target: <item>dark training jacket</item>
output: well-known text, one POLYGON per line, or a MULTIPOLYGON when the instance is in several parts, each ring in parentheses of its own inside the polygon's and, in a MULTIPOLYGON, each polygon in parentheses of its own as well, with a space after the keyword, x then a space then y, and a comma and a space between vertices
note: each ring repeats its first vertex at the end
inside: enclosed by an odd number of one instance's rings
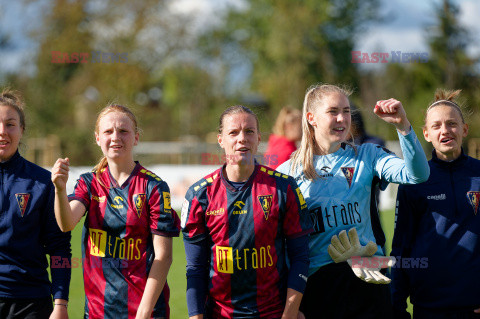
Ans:
POLYGON ((71 274, 70 263, 71 253, 70 246, 71 232, 62 233, 57 225, 54 214, 54 186, 51 181, 51 176, 50 172, 24 159, 18 152, 9 160, 0 164, 0 298, 13 298, 17 299, 32 298, 44 298, 51 295, 55 298, 68 299, 69 287, 71 274), (50 283, 47 270, 48 265, 46 254, 54 257, 60 266, 51 268, 52 284, 50 283))
POLYGON ((438 159, 434 149, 432 158, 429 163, 431 173, 427 182, 415 185, 403 185, 399 187, 397 198, 396 223, 391 255, 397 257, 397 263, 392 269, 392 297, 394 307, 398 314, 406 314, 406 300, 409 295, 412 303, 418 307, 438 310, 469 308, 474 309, 480 307, 480 183, 480 161, 465 155, 462 150, 461 156, 452 162, 446 162, 438 159))

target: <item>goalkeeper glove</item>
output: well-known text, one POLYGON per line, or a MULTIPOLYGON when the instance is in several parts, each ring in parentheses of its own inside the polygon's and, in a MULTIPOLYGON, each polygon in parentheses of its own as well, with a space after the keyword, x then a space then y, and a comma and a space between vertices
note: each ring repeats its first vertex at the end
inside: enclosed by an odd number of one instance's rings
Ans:
POLYGON ((348 237, 345 230, 343 230, 339 233, 338 238, 335 234, 331 239, 331 243, 328 247, 328 252, 331 257, 334 261, 336 263, 347 261, 350 258, 356 256, 370 256, 374 255, 377 250, 377 245, 373 241, 369 241, 365 247, 360 244, 357 232, 355 228, 351 228, 348 232, 348 237))
POLYGON ((354 257, 347 260, 355 275, 362 280, 368 283, 381 284, 387 284, 391 282, 391 279, 383 275, 380 271, 381 267, 382 268, 392 267, 395 263, 395 258, 393 257, 373 256, 375 257, 354 257))

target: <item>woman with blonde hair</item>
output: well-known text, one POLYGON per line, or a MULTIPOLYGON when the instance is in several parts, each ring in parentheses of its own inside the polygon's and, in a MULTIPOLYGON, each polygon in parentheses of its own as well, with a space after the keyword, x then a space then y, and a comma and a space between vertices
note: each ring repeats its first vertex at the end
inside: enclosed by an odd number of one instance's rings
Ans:
POLYGON ((410 267, 392 268, 392 299, 396 318, 409 318, 406 301, 409 296, 413 307, 413 318, 423 319, 480 318, 480 277, 478 273, 480 266, 480 216, 479 212, 480 194, 480 161, 464 154, 462 143, 468 133, 468 126, 465 121, 462 110, 457 101, 460 90, 450 91, 438 89, 435 93, 435 98, 426 111, 423 132, 425 140, 433 145, 432 157, 429 163, 431 174, 427 181, 419 185, 407 185, 399 187, 397 198, 396 223, 391 255, 410 267))
POLYGON ((302 118, 303 135, 300 148, 293 155, 291 159, 278 168, 279 172, 292 175, 296 180, 308 206, 310 218, 314 224, 314 232, 309 236, 310 264, 308 281, 300 309, 307 318, 388 318, 392 315, 388 285, 373 285, 372 283, 386 284, 390 280, 379 271, 379 265, 385 267, 388 263, 382 258, 384 251, 377 238, 383 233, 381 229, 374 229, 370 215, 370 202, 372 190, 372 181, 376 177, 387 182, 400 183, 421 183, 429 177, 429 169, 425 155, 411 126, 401 103, 395 99, 383 100, 377 102, 374 112, 378 117, 396 127, 405 160, 399 158, 387 150, 375 144, 365 144, 357 146, 348 143, 351 122, 350 105, 348 97, 351 93, 348 89, 328 84, 312 86, 305 95, 302 118))
POLYGON ((275 169, 290 158, 291 154, 297 149, 296 142, 300 140, 302 136, 301 111, 299 110, 288 107, 284 107, 280 111, 273 128, 273 134, 270 135, 267 149, 264 155, 266 165, 274 169, 275 169))
POLYGON ((81 175, 71 195, 67 197, 66 188, 70 163, 68 158, 58 159, 52 170, 52 180, 55 186, 55 216, 62 231, 71 231, 86 213, 82 240, 84 283, 85 289, 85 318, 169 318, 167 274, 172 261, 172 237, 179 235, 179 219, 171 206, 169 186, 159 177, 133 160, 133 148, 139 141, 139 131, 135 116, 128 108, 120 105, 109 105, 102 110, 97 118, 95 133, 96 141, 105 155, 93 171, 81 175))

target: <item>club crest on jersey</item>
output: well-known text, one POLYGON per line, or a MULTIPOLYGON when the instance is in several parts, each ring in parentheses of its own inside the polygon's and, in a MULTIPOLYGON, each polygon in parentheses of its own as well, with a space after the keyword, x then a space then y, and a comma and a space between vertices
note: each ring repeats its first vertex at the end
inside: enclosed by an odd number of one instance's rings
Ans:
POLYGON ((341 167, 341 169, 346 178, 349 185, 350 188, 352 182, 355 169, 354 167, 341 167))
POLYGON ((258 196, 258 200, 259 200, 261 206, 264 213, 265 219, 268 220, 269 214, 271 209, 273 197, 273 195, 266 195, 262 196, 258 196))
POLYGON ((22 218, 23 217, 27 206, 30 195, 31 194, 22 193, 19 193, 15 194, 15 195, 21 214, 22 218))
POLYGON ((139 218, 141 217, 141 213, 143 209, 146 199, 146 195, 143 193, 139 194, 134 194, 133 196, 133 200, 137 214, 139 218))
POLYGON ((480 202, 480 192, 478 191, 469 191, 468 193, 467 191, 467 196, 473 208, 475 216, 476 214, 477 216, 478 209, 480 202))

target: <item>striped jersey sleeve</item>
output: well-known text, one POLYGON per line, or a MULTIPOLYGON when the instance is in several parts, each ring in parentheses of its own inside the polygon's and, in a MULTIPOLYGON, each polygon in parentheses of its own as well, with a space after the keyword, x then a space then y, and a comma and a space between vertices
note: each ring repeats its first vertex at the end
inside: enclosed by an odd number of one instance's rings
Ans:
POLYGON ((288 182, 285 217, 283 227, 286 237, 290 239, 299 237, 313 232, 313 226, 311 220, 308 216, 308 210, 306 202, 297 184, 293 178, 289 176, 288 182))
POLYGON ((175 211, 171 206, 171 200, 169 187, 164 181, 156 182, 148 198, 149 214, 149 226, 153 234, 168 236, 178 236, 180 229, 180 221, 175 211))
POLYGON ((81 175, 77 181, 73 191, 73 193, 68 196, 69 201, 76 200, 82 202, 87 209, 90 205, 91 199, 91 189, 90 191, 93 174, 94 173, 86 173, 81 175))
POLYGON ((184 240, 192 242, 197 242, 205 239, 207 235, 205 223, 205 211, 207 198, 206 193, 206 187, 202 187, 198 188, 202 181, 200 181, 190 187, 186 194, 184 202, 182 206, 181 219, 181 224, 184 240))

